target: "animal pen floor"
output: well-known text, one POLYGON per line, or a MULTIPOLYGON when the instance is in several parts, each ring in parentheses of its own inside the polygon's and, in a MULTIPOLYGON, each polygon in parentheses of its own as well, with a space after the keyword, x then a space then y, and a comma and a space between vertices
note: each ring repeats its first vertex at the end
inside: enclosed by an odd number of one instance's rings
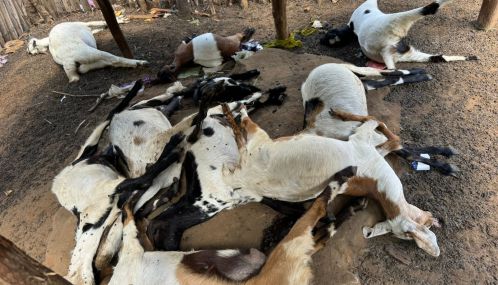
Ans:
MULTIPOLYGON (((425 67, 435 78, 429 82, 381 90, 373 93, 374 113, 389 111, 387 118, 391 125, 400 124, 403 143, 414 145, 453 145, 461 154, 451 160, 462 169, 458 179, 442 176, 436 173, 407 173, 401 178, 408 201, 435 214, 442 221, 443 227, 435 230, 441 249, 441 257, 429 257, 413 243, 386 236, 364 241, 360 233, 362 223, 375 221, 373 205, 351 219, 315 258, 316 284, 355 283, 356 277, 363 283, 439 283, 498 283, 498 227, 497 163, 498 127, 497 121, 498 67, 496 57, 498 50, 497 31, 484 32, 475 30, 473 24, 477 16, 481 0, 459 0, 445 7, 438 14, 417 22, 410 35, 410 42, 422 51, 478 55, 481 61, 446 64, 405 64, 398 67, 425 67), (384 103, 379 100, 388 93, 384 103)), ((63 100, 53 90, 77 94, 99 94, 109 88, 111 83, 129 82, 147 74, 153 74, 166 62, 171 60, 174 49, 184 36, 211 31, 224 35, 232 34, 249 25, 257 28, 255 39, 268 40, 274 36, 270 4, 256 4, 252 3, 245 13, 236 7, 218 8, 220 22, 209 18, 199 18, 201 24, 197 26, 175 16, 150 22, 134 21, 122 27, 136 58, 150 60, 150 67, 135 69, 105 69, 84 75, 79 83, 69 85, 62 69, 47 55, 29 56, 21 50, 9 57, 9 63, 0 69, 0 191, 0 234, 10 239, 34 258, 49 265, 62 274, 67 260, 61 257, 61 252, 70 248, 72 237, 70 215, 62 209, 50 191, 52 177, 73 159, 79 146, 95 126, 115 104, 117 100, 108 100, 93 113, 86 112, 95 99, 67 97, 63 100), (76 134, 74 129, 86 119, 76 134)), ((355 56, 360 52, 357 44, 335 50, 318 45, 318 34, 303 39, 304 47, 288 53, 268 50, 270 60, 255 59, 247 61, 247 67, 259 66, 263 71, 256 84, 265 87, 278 83, 289 86, 289 97, 282 107, 263 110, 255 118, 272 136, 289 135, 298 131, 302 121, 302 108, 298 88, 311 68, 330 59, 323 57, 297 54, 307 53, 330 56, 357 64, 365 64, 364 59, 355 56)), ((257 245, 261 227, 268 223, 274 212, 259 205, 249 205, 211 221, 208 233, 199 238, 203 226, 190 230, 185 236, 183 246, 196 245, 214 246, 221 243, 228 247, 257 245), (223 227, 225 220, 235 220, 239 226, 223 227), (252 212, 259 214, 246 221, 252 212)), ((313 1, 289 1, 288 10, 290 30, 304 27, 316 18, 337 25, 344 24, 360 1, 341 0, 337 5, 325 0, 320 10, 313 1), (305 5, 311 8, 309 12, 304 12, 305 5)), ((421 0, 405 2, 385 0, 379 4, 386 11, 400 11, 429 3, 421 0)), ((100 49, 120 54, 109 32, 105 31, 96 36, 100 49)), ((86 21, 99 18, 99 12, 92 15, 76 15, 58 21, 77 20, 86 21)), ((50 26, 33 28, 32 35, 41 37, 46 36, 50 26)), ((161 93, 165 85, 145 90, 148 97, 161 93)))

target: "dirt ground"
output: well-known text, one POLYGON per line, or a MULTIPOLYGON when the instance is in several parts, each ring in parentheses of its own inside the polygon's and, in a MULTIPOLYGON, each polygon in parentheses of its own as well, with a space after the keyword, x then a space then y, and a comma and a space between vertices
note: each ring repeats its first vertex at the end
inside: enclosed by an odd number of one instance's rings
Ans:
MULTIPOLYGON (((356 282, 371 284, 456 283, 494 284, 498 282, 498 241, 496 160, 498 128, 497 122, 498 66, 496 59, 498 51, 497 31, 484 32, 476 30, 473 25, 479 10, 480 1, 456 0, 436 14, 417 23, 410 33, 410 43, 423 51, 480 56, 480 61, 445 64, 405 64, 398 67, 425 67, 435 78, 431 82, 393 88, 385 100, 401 107, 401 137, 405 143, 413 145, 453 145, 461 154, 452 160, 461 170, 459 179, 443 177, 435 173, 413 173, 402 176, 407 201, 435 214, 443 223, 443 227, 435 230, 441 249, 441 257, 431 258, 413 244, 386 236, 364 241, 362 246, 346 251, 329 246, 315 257, 317 284, 356 282), (338 260, 337 255, 346 258, 350 277, 341 278, 326 265, 332 254, 338 260)), ((257 29, 256 38, 264 41, 274 37, 270 4, 252 4, 245 13, 234 7, 218 9, 220 21, 201 17, 199 27, 174 16, 147 23, 139 21, 121 26, 137 58, 150 60, 150 67, 135 69, 104 69, 84 75, 79 83, 69 85, 62 69, 47 55, 29 56, 21 50, 9 57, 9 63, 0 69, 0 122, 0 233, 13 241, 30 255, 41 262, 45 260, 48 242, 59 236, 59 227, 52 228, 53 217, 63 215, 55 198, 50 192, 51 180, 75 155, 79 145, 116 102, 111 99, 93 113, 86 112, 94 98, 65 98, 50 91, 56 90, 77 94, 98 94, 105 91, 111 83, 128 82, 147 74, 153 74, 166 62, 170 61, 175 47, 184 36, 210 31, 227 35, 251 25, 257 29), (77 126, 86 119, 79 131, 75 133, 77 126)), ((288 9, 290 30, 301 28, 318 19, 336 25, 346 22, 354 9, 361 1, 343 0, 336 4, 326 1, 320 9, 313 1, 289 1, 288 9), (303 12, 307 5, 311 11, 303 12)), ((292 52, 326 55, 363 65, 364 61, 356 44, 336 50, 317 45, 318 34, 304 39, 304 47, 292 52)), ((285 106, 276 110, 273 125, 257 120, 274 136, 294 133, 301 120, 301 115, 286 111, 285 106)), ((425 4, 429 1, 380 1, 380 7, 386 11, 399 11, 425 4)), ((105 31, 96 36, 100 49, 120 54, 109 32, 105 31)), ((99 19, 100 14, 76 15, 58 21, 99 19)), ((51 27, 42 26, 33 29, 32 35, 44 37, 51 27)), ((165 86, 148 89, 145 95, 152 96, 164 91, 165 86)), ((329 244, 339 240, 348 241, 349 237, 339 234, 329 244)), ((282 72, 277 65, 270 75, 277 77, 282 72)))

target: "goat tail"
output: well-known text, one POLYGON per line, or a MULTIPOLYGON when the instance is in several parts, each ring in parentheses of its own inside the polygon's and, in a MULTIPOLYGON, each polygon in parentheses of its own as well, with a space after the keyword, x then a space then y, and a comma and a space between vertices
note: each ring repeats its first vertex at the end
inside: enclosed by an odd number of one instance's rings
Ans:
POLYGON ((243 32, 243 36, 241 40, 240 41, 241 43, 249 41, 252 37, 255 32, 255 28, 251 27, 247 27, 249 28, 245 28, 243 32))

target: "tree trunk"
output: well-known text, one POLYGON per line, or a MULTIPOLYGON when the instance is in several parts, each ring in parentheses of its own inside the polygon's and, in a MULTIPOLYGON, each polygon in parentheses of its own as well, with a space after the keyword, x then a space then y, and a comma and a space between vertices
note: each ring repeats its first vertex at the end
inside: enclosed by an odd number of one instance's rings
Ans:
POLYGON ((496 24, 498 20, 498 0, 483 0, 483 3, 478 17, 477 24, 479 29, 488 30, 493 28, 496 24))
POLYGON ((53 18, 47 10, 47 8, 39 1, 41 0, 29 0, 36 10, 41 16, 44 20, 44 21, 48 23, 52 23, 53 22, 53 18))
POLYGON ((287 17, 286 12, 287 0, 272 0, 272 12, 274 20, 277 35, 277 39, 281 39, 282 40, 287 38, 288 36, 287 17))
POLYGON ((38 284, 65 285, 71 284, 66 280, 27 255, 14 244, 2 236, 0 236, 0 284, 36 285, 38 284))
POLYGON ((176 0, 176 7, 178 10, 178 15, 181 17, 186 17, 190 16, 191 12, 191 9, 190 0, 176 0))
POLYGON ((248 8, 248 0, 240 0, 240 4, 242 8, 243 10, 244 8, 244 10, 248 8))
POLYGON ((142 11, 146 12, 148 11, 148 7, 146 1, 147 0, 138 0, 138 2, 142 11))

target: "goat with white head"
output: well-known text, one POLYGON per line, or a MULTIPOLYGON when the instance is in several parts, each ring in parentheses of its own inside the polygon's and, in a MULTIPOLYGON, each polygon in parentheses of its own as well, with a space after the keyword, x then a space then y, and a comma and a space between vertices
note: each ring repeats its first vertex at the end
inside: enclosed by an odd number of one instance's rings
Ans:
POLYGON ((445 62, 456 61, 477 60, 477 56, 455 56, 430 54, 421 52, 406 43, 405 38, 414 23, 428 15, 435 14, 441 6, 452 0, 438 0, 426 6, 403 12, 390 14, 386 14, 379 10, 376 0, 367 0, 354 11, 348 25, 340 28, 330 30, 321 41, 322 44, 333 46, 341 46, 357 38, 363 53, 369 58, 375 61, 383 63, 390 69, 394 69, 396 62, 445 62))
POLYGON ((91 28, 106 26, 105 22, 99 21, 93 22, 67 22, 61 23, 53 27, 50 32, 48 37, 41 39, 31 38, 28 44, 27 51, 31 54, 45 53, 49 50, 55 62, 63 66, 65 72, 70 82, 77 82, 80 78, 79 73, 83 74, 95 69, 103 68, 107 66, 120 67, 135 67, 147 64, 147 61, 130 59, 119 57, 109 53, 97 49, 97 45, 91 28))

